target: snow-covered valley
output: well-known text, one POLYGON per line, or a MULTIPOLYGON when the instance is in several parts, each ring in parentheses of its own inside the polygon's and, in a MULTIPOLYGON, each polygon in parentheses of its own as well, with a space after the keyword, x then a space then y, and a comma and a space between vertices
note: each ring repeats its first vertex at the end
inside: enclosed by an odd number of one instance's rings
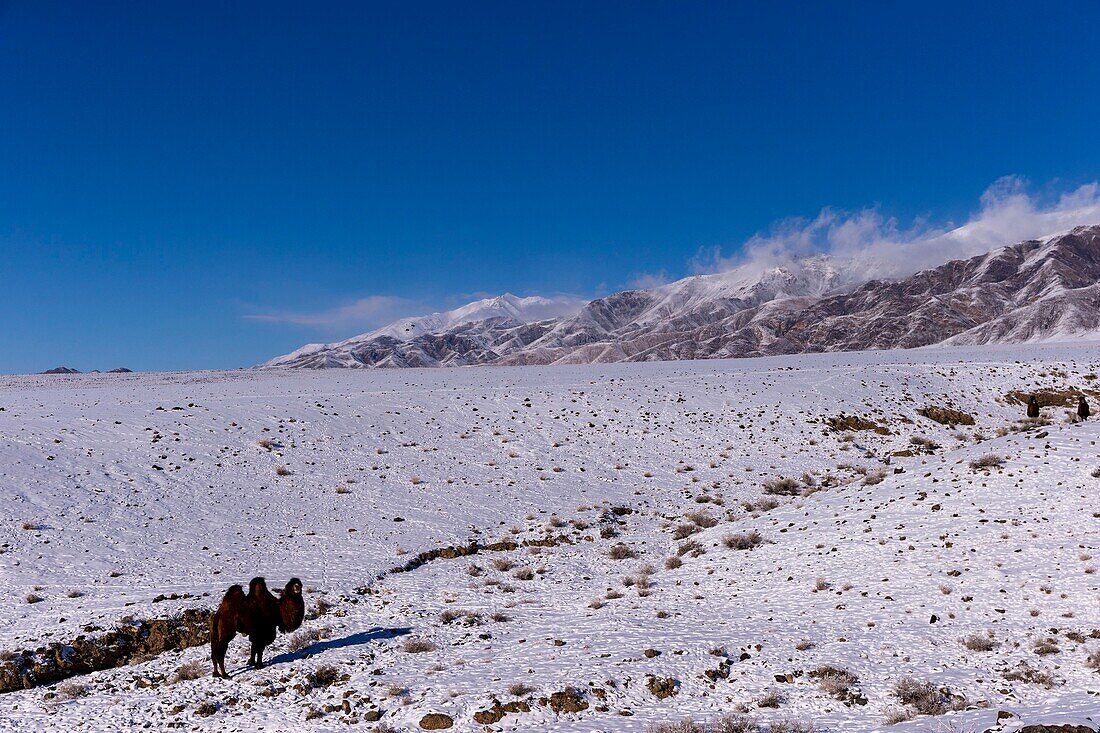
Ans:
POLYGON ((926 349, 726 360, 515 368, 224 372, 0 377, 0 664, 15 664, 16 653, 139 619, 215 607, 227 586, 263 574, 273 588, 302 577, 309 613, 301 631, 277 639, 262 670, 246 670, 247 643, 238 637, 229 650, 230 680, 211 679, 207 645, 160 654, 146 661, 0 695, 0 728, 26 730, 272 730, 419 729, 451 720, 454 730, 642 731, 663 723, 744 715, 763 726, 813 724, 818 731, 1014 730, 1024 723, 1100 724, 1100 624, 1100 421, 1068 422, 1069 401, 1030 423, 1010 392, 1084 393, 1100 408, 1100 347, 1064 344, 926 349), (507 548, 416 563, 418 553, 503 542, 507 548), (945 407, 971 415, 975 424, 939 423, 917 411, 945 407), (907 677, 928 695, 898 696, 907 677))

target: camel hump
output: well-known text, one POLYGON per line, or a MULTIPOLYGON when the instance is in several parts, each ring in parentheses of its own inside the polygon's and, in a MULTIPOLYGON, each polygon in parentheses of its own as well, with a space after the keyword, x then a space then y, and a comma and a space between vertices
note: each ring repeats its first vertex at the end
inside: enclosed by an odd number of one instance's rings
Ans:
POLYGON ((235 584, 228 589, 223 598, 223 600, 227 600, 237 598, 243 598, 245 595, 242 586, 239 584, 235 584))

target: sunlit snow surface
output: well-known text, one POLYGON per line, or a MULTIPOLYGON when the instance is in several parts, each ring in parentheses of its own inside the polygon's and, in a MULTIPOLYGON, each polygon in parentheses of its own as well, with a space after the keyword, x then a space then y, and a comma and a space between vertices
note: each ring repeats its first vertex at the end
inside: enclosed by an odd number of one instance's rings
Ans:
MULTIPOLYGON (((0 729, 17 729, 345 730, 350 716, 336 711, 306 721, 308 712, 350 697, 357 719, 373 702, 393 728, 414 730, 426 712, 446 712, 459 730, 483 730, 471 717, 520 681, 534 688, 531 713, 506 715, 492 730, 642 731, 653 722, 712 719, 745 704, 760 722, 795 718, 835 732, 877 730, 898 702, 890 692, 903 676, 926 680, 991 706, 890 726, 891 731, 986 730, 1005 709, 1030 722, 1100 722, 1100 675, 1084 663, 1100 647, 1100 542, 1099 422, 1067 423, 1064 409, 1048 409, 1049 427, 997 436, 1024 412, 1002 400, 1006 392, 1044 387, 1100 389, 1100 348, 1063 345, 814 355, 747 360, 517 368, 0 377, 0 650, 32 648, 79 635, 83 626, 215 605, 227 586, 263 574, 273 587, 299 575, 311 606, 324 597, 333 610, 303 626, 303 632, 328 627, 329 640, 292 655, 281 636, 267 654, 276 663, 223 680, 160 682, 187 660, 207 661, 208 649, 196 648, 79 679, 88 693, 73 700, 48 699, 51 687, 0 695, 0 729), (431 562, 409 573, 378 576, 423 550, 458 544, 541 538, 566 534, 574 544, 431 562), (764 480, 807 473, 843 482, 805 497, 778 497, 779 508, 751 514, 740 503, 761 498, 764 480), (825 663, 855 672, 868 704, 848 707, 828 696, 805 674, 778 684, 774 675, 806 673, 825 663), (697 509, 719 522, 691 536, 706 552, 669 571, 662 563, 682 544, 672 534, 697 509), (568 686, 607 693, 582 713, 556 715, 536 700, 568 686), (948 429, 915 414, 928 405, 950 405, 975 415, 975 426, 948 429), (822 420, 844 413, 883 422, 893 434, 832 432, 822 420), (320 665, 334 665, 351 679, 302 694, 293 687, 320 665), (1004 679, 1020 660, 1053 675, 1053 688, 1004 679), (914 436, 924 436, 943 446, 933 454, 885 460, 914 436), (726 549, 723 537, 756 528, 768 542, 752 550, 726 549), (678 695, 659 701, 645 688, 648 675, 678 679, 678 695), (958 639, 990 630, 1000 645, 991 652, 970 652, 958 639), (649 596, 622 584, 648 562, 655 568, 649 596), (711 683, 702 673, 719 665, 718 646, 732 658, 729 679, 711 683), (600 537, 610 507, 628 507, 614 538, 600 537), (481 612, 482 624, 442 623, 446 609, 481 612), (1002 470, 974 471, 968 462, 992 452, 1005 458, 1002 470), (432 640, 436 651, 407 654, 401 647, 409 637, 432 640), (754 702, 772 687, 784 696, 779 709, 759 709, 754 702), (612 560, 607 553, 620 541, 637 551, 634 559, 612 560), (1049 636, 1057 641, 1057 654, 1036 655, 1034 643, 1049 636), (863 471, 885 471, 883 482, 865 486, 863 471), (194 714, 208 700, 221 705, 209 718, 194 714), (193 597, 153 603, 153 597, 174 593, 193 597), (536 571, 531 581, 514 577, 520 567, 536 571)), ((230 671, 242 671, 248 646, 239 638, 230 651, 230 671)))

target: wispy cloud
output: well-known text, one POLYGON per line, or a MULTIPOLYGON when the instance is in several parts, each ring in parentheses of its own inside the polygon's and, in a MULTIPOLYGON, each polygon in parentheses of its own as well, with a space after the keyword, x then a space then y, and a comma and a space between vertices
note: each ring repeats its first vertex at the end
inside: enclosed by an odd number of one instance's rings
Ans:
POLYGON ((1005 177, 995 182, 982 194, 978 211, 964 224, 957 226, 948 222, 936 225, 926 220, 918 220, 904 226, 895 218, 883 216, 876 207, 849 212, 825 208, 813 219, 788 219, 777 223, 767 233, 755 235, 734 253, 727 255, 718 247, 701 249, 689 265, 695 273, 719 272, 743 265, 769 267, 806 255, 825 253, 848 260, 860 268, 865 278, 900 277, 949 261, 983 254, 1003 246, 1069 229, 1077 225, 1100 223, 1100 184, 1093 182, 1053 198, 1030 195, 1026 182, 1019 177, 1005 177))
POLYGON ((640 273, 633 276, 627 283, 629 288, 638 290, 643 289, 650 289, 664 285, 672 281, 672 280, 664 270, 656 273, 640 273))
MULTIPOLYGON (((742 266, 765 268, 787 263, 801 256, 823 252, 844 260, 851 280, 900 277, 952 260, 975 256, 1009 244, 1070 229, 1076 225, 1100 223, 1100 183, 1090 183, 1060 195, 1042 196, 1030 193, 1025 181, 1015 176, 997 180, 982 195, 976 212, 963 225, 916 220, 905 225, 874 207, 849 212, 825 207, 814 219, 793 218, 777 222, 765 233, 757 234, 728 254, 718 247, 702 248, 688 265, 695 274, 719 272, 742 266)), ((246 314, 248 320, 309 327, 334 333, 369 330, 408 316, 424 315, 438 310, 425 302, 392 295, 371 295, 331 308, 314 311, 277 311, 246 314)), ((630 289, 650 289, 673 280, 665 271, 635 274, 626 282, 630 289)), ((492 295, 478 292, 450 296, 443 301, 449 308, 492 295)), ((607 283, 599 283, 591 297, 601 297, 610 293, 607 283)))
POLYGON ((285 311, 249 314, 244 316, 248 320, 332 329, 370 328, 381 326, 403 317, 430 311, 424 304, 417 301, 396 296, 382 295, 370 295, 330 309, 310 312, 289 312, 285 311))

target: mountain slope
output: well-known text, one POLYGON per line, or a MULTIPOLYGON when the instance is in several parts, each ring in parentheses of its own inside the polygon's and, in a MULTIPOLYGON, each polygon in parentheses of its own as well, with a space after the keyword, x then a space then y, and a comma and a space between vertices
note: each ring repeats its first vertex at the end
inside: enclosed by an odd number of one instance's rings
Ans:
POLYGON ((970 259, 952 261, 902 279, 861 281, 859 262, 820 255, 769 268, 746 266, 718 274, 691 277, 652 289, 618 293, 581 306, 576 300, 549 301, 511 296, 477 302, 448 313, 399 321, 379 330, 333 345, 311 345, 264 365, 287 367, 381 367, 580 363, 741 357, 812 352, 920 347, 939 343, 980 344, 1063 339, 1100 332, 1100 229, 1099 225, 1013 245, 970 259))

